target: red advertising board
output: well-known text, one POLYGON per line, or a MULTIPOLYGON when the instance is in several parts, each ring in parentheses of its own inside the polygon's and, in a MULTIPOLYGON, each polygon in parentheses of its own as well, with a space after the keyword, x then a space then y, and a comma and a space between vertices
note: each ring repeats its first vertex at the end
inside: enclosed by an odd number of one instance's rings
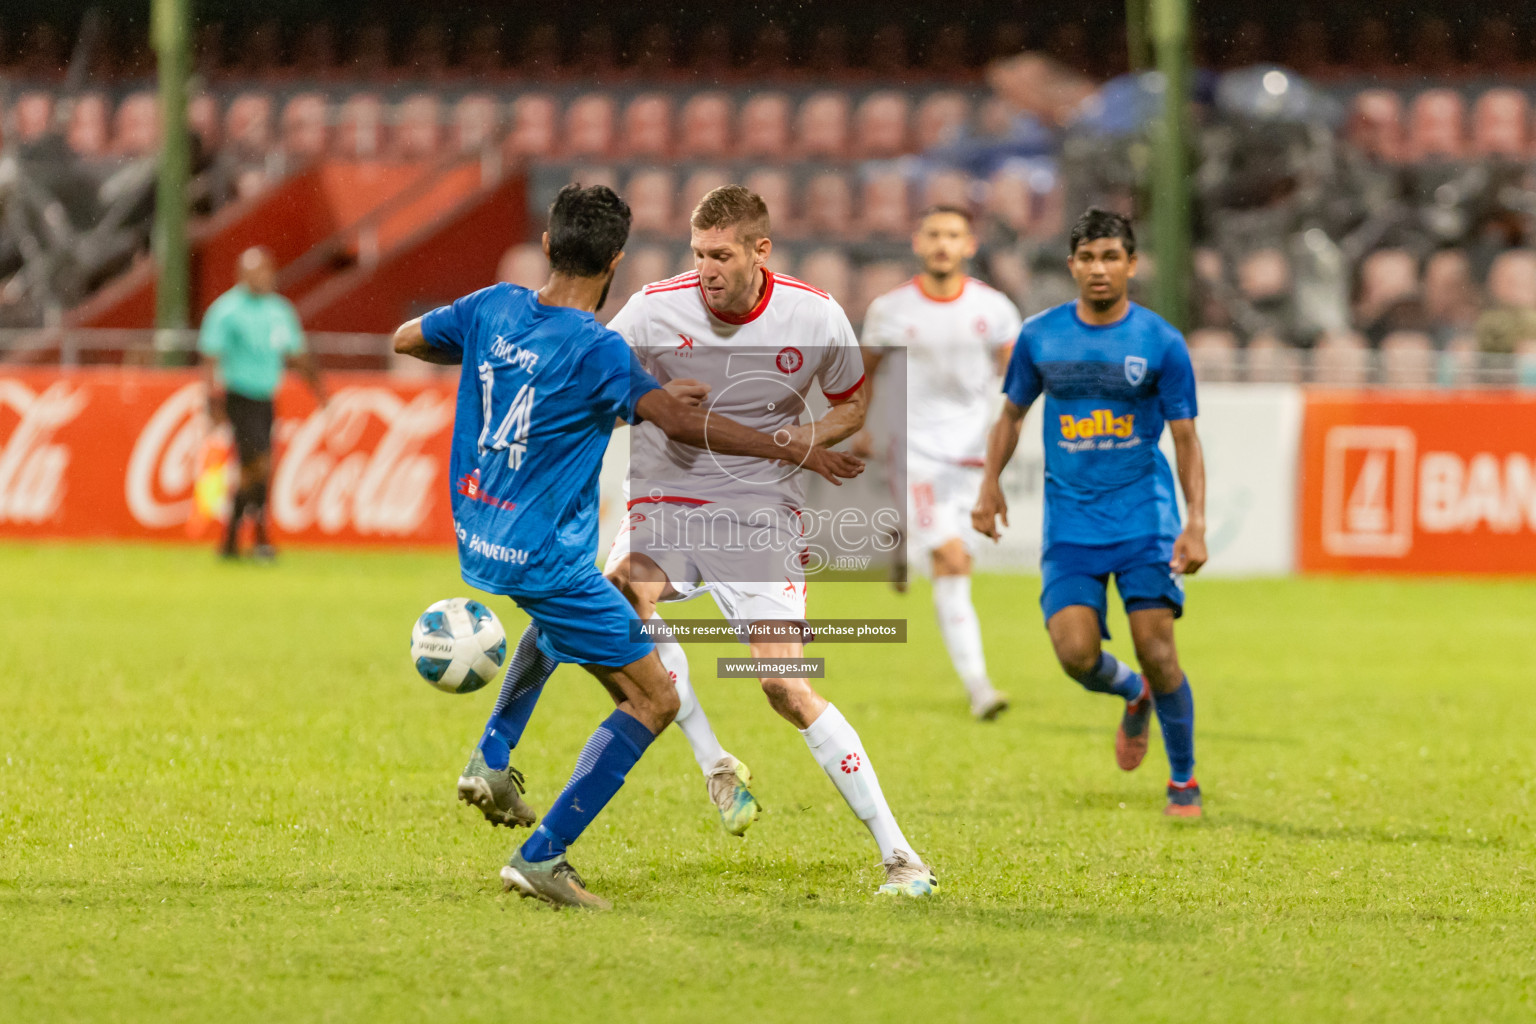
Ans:
MULTIPOLYGON (((102 537, 185 538, 199 458, 209 429, 201 381, 195 373, 104 368, 62 372, 56 369, 0 372, 0 537, 102 537)), ((447 460, 455 397, 453 381, 400 382, 382 375, 331 375, 332 401, 321 411, 301 385, 291 381, 278 396, 274 467, 268 517, 277 539, 350 544, 453 542, 447 460)))
POLYGON ((1301 446, 1299 568, 1310 571, 1362 570, 1420 572, 1536 573, 1536 397, 1505 393, 1318 393, 1308 394, 1301 446))

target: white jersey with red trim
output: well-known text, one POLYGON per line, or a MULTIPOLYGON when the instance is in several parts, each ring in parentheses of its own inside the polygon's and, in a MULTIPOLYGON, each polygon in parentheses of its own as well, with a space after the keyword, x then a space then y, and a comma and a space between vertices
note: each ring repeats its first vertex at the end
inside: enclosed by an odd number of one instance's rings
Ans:
POLYGON ((863 326, 863 343, 870 348, 906 348, 907 423, 907 450, 932 459, 961 464, 977 464, 985 457, 986 435, 1001 383, 995 358, 998 351, 1014 343, 1023 323, 1016 307, 1003 293, 967 277, 957 297, 939 300, 927 294, 916 277, 903 285, 876 298, 870 305, 863 326))
MULTIPOLYGON (((842 401, 863 384, 863 364, 856 337, 845 312, 830 295, 803 282, 764 269, 763 294, 753 309, 742 315, 719 313, 708 307, 696 271, 651 284, 634 295, 608 325, 630 343, 645 368, 664 384, 673 379, 697 379, 711 386, 706 407, 767 434, 800 422, 807 394, 814 384, 832 401, 842 401)), ((670 441, 656 425, 641 422, 631 433, 629 480, 631 503, 657 498, 802 507, 804 497, 799 468, 761 459, 720 455, 670 441)))

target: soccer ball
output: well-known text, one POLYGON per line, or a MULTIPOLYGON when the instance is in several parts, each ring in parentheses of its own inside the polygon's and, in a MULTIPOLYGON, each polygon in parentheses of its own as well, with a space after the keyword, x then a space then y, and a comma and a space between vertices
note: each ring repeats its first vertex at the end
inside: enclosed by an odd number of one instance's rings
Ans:
POLYGON ((507 645, 504 628, 492 611, 480 602, 463 597, 434 602, 416 621, 411 634, 411 656, 420 675, 434 687, 448 693, 468 693, 482 688, 499 673, 505 661, 507 645))

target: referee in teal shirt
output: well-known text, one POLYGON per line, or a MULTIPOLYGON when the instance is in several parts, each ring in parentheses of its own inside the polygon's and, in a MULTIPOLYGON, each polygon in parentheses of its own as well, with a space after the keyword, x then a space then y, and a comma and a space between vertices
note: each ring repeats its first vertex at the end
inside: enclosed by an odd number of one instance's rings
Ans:
POLYGON ((302 329, 293 304, 274 291, 276 268, 271 251, 258 247, 246 250, 238 260, 238 284, 215 300, 204 316, 198 343, 208 389, 210 412, 215 422, 230 421, 240 462, 240 476, 221 550, 222 557, 238 558, 237 538, 243 517, 249 516, 255 524, 254 558, 266 561, 275 557, 267 531, 265 510, 270 472, 274 398, 287 363, 299 371, 322 406, 328 401, 311 355, 306 351, 302 329))

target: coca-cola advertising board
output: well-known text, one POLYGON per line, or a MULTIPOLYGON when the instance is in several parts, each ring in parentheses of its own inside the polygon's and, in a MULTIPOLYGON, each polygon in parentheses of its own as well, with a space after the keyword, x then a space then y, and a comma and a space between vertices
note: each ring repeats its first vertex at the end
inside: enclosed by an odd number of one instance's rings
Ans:
MULTIPOLYGON (((186 538, 201 453, 210 429, 203 386, 195 372, 105 369, 0 372, 0 536, 186 538)), ((454 380, 398 381, 382 375, 334 374, 331 401, 321 410, 303 386, 291 380, 277 396, 269 519, 278 539, 333 543, 449 543, 453 541, 447 462, 456 387, 454 380)))
POLYGON ((1299 551, 1302 570, 1345 571, 1536 573, 1536 397, 1493 393, 1315 393, 1308 396, 1303 428, 1299 551))

